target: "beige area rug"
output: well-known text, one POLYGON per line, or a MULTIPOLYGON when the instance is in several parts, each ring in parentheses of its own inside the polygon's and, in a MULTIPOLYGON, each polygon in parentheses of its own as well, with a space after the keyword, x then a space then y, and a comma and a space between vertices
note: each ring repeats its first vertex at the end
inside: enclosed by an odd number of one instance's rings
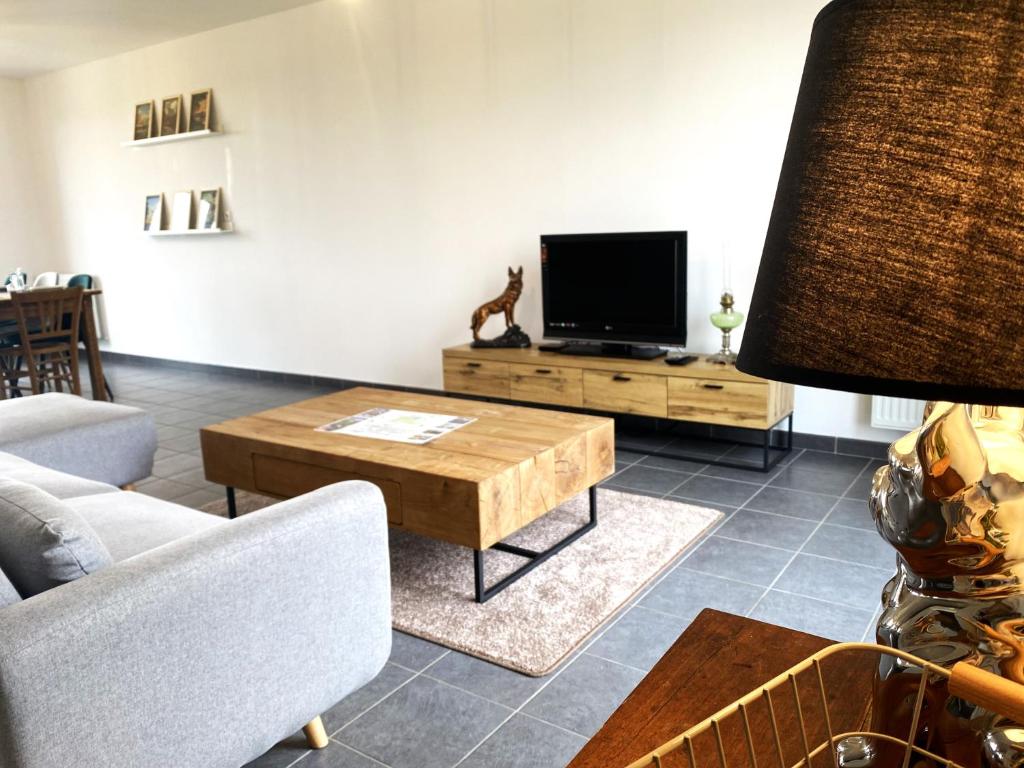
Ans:
MULTIPOLYGON (((397 629, 531 676, 546 675, 585 641, 626 602, 658 576, 723 516, 721 512, 674 501, 599 489, 597 527, 481 606, 475 602, 472 550, 391 529, 391 545, 393 626, 397 629)), ((545 549, 588 520, 587 494, 581 494, 506 540, 510 543, 536 550, 545 549)), ((484 557, 488 585, 527 561, 511 554, 489 550, 484 557)), ((270 498, 239 492, 237 500, 239 515, 275 503, 270 498)), ((226 501, 217 501, 203 507, 204 511, 226 516, 226 501)))

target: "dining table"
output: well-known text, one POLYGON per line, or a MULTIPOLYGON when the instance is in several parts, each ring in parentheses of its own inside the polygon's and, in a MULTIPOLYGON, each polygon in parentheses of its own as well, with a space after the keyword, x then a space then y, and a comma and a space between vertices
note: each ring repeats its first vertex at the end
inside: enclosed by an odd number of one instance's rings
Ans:
MULTIPOLYGON (((99 345, 94 305, 94 297, 102 294, 102 289, 97 288, 85 289, 83 295, 81 322, 82 331, 81 335, 85 350, 88 364, 92 396, 94 400, 108 401, 106 390, 99 345)), ((0 322, 17 319, 10 293, 0 290, 0 322)))

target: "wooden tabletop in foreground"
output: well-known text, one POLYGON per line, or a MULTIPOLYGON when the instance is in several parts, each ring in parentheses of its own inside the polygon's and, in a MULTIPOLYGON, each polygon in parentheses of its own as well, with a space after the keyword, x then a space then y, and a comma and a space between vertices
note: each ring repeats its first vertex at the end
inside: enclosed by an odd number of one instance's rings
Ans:
MULTIPOLYGON (((832 643, 824 638, 705 608, 571 763, 568 768, 623 768, 809 656, 832 643)), ((861 652, 850 659, 834 655, 823 664, 832 724, 838 733, 860 728, 869 708, 876 655, 861 652)), ((788 691, 773 696, 787 766, 802 758, 797 714, 788 691)), ((752 704, 750 715, 760 765, 779 765, 765 713, 752 704)), ((814 737, 824 737, 823 719, 815 690, 802 679, 800 689, 807 724, 814 737)), ((722 726, 730 766, 748 766, 750 762, 741 729, 722 726)), ((710 732, 696 741, 698 768, 720 765, 710 732)), ((690 765, 683 755, 676 753, 663 760, 664 768, 690 765)), ((821 766, 832 760, 828 753, 821 766)))
POLYGON ((364 387, 358 387, 206 427, 201 433, 205 472, 209 481, 285 499, 343 479, 368 479, 383 488, 390 524, 450 542, 483 550, 614 472, 614 424, 609 418, 364 387), (476 420, 423 446, 316 431, 317 427, 344 417, 381 407, 470 417, 476 420))

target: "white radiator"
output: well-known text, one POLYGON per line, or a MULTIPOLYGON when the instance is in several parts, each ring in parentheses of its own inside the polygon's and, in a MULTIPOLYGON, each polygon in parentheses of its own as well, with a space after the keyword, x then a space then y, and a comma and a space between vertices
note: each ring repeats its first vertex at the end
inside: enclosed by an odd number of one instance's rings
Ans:
POLYGON ((872 427, 909 431, 921 426, 925 401, 891 397, 872 396, 871 421, 872 427))

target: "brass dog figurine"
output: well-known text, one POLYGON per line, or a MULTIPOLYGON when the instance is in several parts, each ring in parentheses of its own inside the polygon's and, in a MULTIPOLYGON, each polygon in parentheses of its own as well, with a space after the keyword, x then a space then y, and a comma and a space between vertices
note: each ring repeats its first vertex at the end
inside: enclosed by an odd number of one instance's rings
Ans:
MULTIPOLYGON (((883 590, 883 611, 877 627, 878 641, 948 667, 961 660, 1024 684, 1024 409, 934 402, 927 405, 923 426, 892 444, 888 464, 875 473, 870 507, 879 532, 899 553, 898 571, 883 590)), ((915 740, 965 766, 1020 766, 1024 760, 1024 732, 1019 725, 939 691, 926 704, 915 740)), ((875 730, 906 735, 919 673, 886 656, 877 672, 873 715, 875 730)), ((888 764, 884 747, 874 765, 888 764)))
POLYGON ((501 295, 477 308, 472 314, 471 327, 474 347, 530 347, 530 339, 514 321, 514 308, 523 290, 523 269, 521 265, 517 272, 508 267, 509 283, 501 295), (479 332, 488 318, 499 313, 505 314, 506 332, 493 340, 482 340, 479 332))

